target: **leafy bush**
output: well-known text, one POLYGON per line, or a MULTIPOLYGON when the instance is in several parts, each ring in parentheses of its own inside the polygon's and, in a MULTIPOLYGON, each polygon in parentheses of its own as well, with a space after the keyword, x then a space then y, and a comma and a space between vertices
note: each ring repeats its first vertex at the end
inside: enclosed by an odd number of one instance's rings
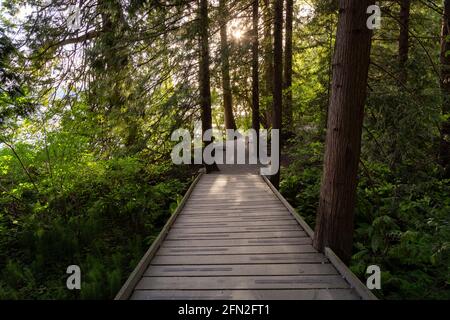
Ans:
MULTIPOLYGON (((173 168, 161 166, 155 170, 136 157, 113 158, 108 160, 96 160, 88 153, 82 155, 80 161, 54 163, 52 177, 36 174, 32 176, 35 186, 29 182, 8 150, 0 150, 1 182, 4 187, 0 201, 0 281, 0 299, 92 299, 113 298, 167 220, 189 183, 189 173, 181 168, 176 173, 173 168), (73 264, 80 265, 82 274, 82 287, 80 292, 66 290, 66 267, 73 264)), ((29 158, 38 171, 43 169, 44 163, 37 161, 40 155, 28 148, 22 148, 21 155, 29 158)))
MULTIPOLYGON (((350 267, 365 283, 367 265, 380 265, 382 272, 382 289, 375 293, 381 298, 390 299, 450 299, 450 181, 429 176, 421 180, 397 179, 388 166, 376 162, 366 163, 360 174, 357 193, 358 197, 355 219, 354 252, 350 267)), ((295 161, 285 170, 281 186, 281 192, 312 227, 316 216, 320 189, 321 168, 312 165, 311 160, 316 158, 315 145, 302 145, 293 147, 293 153, 310 154, 309 160, 305 156, 303 161, 295 161)))

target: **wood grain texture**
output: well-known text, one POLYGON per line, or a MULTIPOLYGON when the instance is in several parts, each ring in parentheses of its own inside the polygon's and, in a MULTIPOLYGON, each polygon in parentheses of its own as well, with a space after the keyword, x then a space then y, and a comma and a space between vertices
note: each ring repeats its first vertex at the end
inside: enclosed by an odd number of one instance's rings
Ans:
POLYGON ((183 240, 167 240, 163 243, 162 247, 211 247, 230 246, 228 247, 237 246, 250 246, 273 245, 282 245, 289 244, 294 245, 311 244, 312 240, 308 237, 302 237, 298 238, 280 238, 258 239, 223 239, 183 240))
POLYGON ((170 229, 133 289, 131 299, 269 299, 360 299, 359 295, 324 254, 318 252, 312 245, 312 237, 304 229, 307 225, 295 215, 294 209, 287 205, 287 201, 278 193, 261 176, 251 175, 218 175, 213 174, 202 176, 184 204, 183 208, 171 225, 170 229))
POLYGON ((154 277, 161 276, 200 276, 204 277, 213 276, 246 276, 285 275, 336 275, 338 274, 335 268, 329 264, 291 264, 287 265, 283 264, 262 264, 258 265, 246 264, 239 264, 229 265, 226 264, 222 265, 193 265, 171 266, 150 266, 147 270, 144 276, 150 276, 154 277))
POLYGON ((282 253, 305 253, 318 252, 310 245, 302 245, 285 244, 281 245, 275 245, 267 246, 269 245, 251 246, 238 246, 234 247, 230 246, 212 247, 197 247, 183 248, 179 247, 175 248, 165 247, 164 246, 160 248, 158 254, 163 255, 197 255, 220 254, 259 254, 282 253))
POLYGON ((317 253, 288 254, 284 253, 277 253, 275 254, 260 254, 244 255, 240 254, 230 255, 223 255, 219 254, 213 255, 188 255, 184 256, 180 255, 165 256, 159 255, 155 256, 151 263, 153 265, 182 265, 189 264, 187 265, 202 264, 218 264, 222 265, 229 264, 295 264, 323 263, 327 263, 328 259, 324 255, 317 253))
POLYGON ((348 284, 340 275, 298 276, 273 276, 268 275, 264 276, 229 276, 225 277, 221 276, 195 277, 143 277, 135 288, 138 290, 190 290, 194 289, 198 290, 213 289, 308 289, 331 288, 338 289, 349 288, 348 284))
POLYGON ((131 299, 138 300, 359 300, 358 296, 352 289, 315 289, 293 290, 258 290, 203 290, 199 291, 195 290, 136 290, 131 299))
POLYGON ((192 239, 198 239, 196 240, 207 239, 211 240, 214 239, 260 239, 275 238, 304 237, 308 235, 304 232, 299 230, 287 231, 274 231, 270 230, 268 231, 255 232, 233 233, 228 232, 216 233, 199 233, 195 234, 177 233, 169 233, 166 239, 170 240, 179 239, 185 240, 192 239))

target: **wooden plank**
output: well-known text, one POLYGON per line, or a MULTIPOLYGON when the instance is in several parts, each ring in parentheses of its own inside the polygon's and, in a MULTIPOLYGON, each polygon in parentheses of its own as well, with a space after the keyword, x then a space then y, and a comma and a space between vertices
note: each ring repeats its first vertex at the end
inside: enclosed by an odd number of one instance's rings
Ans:
POLYGON ((214 187, 199 187, 196 191, 197 194, 202 192, 212 194, 221 195, 237 193, 242 192, 249 192, 252 194, 258 194, 263 195, 266 193, 270 194, 270 189, 266 187, 268 186, 262 187, 252 186, 244 187, 240 187, 233 185, 229 185, 227 186, 222 188, 214 187))
POLYGON ((202 188, 196 189, 195 197, 196 196, 212 197, 229 196, 231 195, 241 199, 245 193, 246 198, 250 198, 254 196, 258 196, 262 197, 266 195, 268 196, 273 195, 270 189, 265 189, 249 188, 245 189, 237 188, 230 186, 230 189, 216 189, 208 188, 200 189, 202 188))
POLYGON ((192 223, 197 222, 202 223, 225 222, 233 222, 256 221, 274 221, 289 220, 296 221, 289 215, 282 215, 274 216, 270 215, 262 216, 258 215, 250 216, 243 215, 237 216, 210 216, 186 215, 182 214, 178 217, 177 222, 181 222, 192 223))
POLYGON ((162 290, 136 290, 131 299, 136 300, 358 300, 359 298, 352 289, 308 289, 298 290, 289 290, 162 290))
POLYGON ((272 212, 263 212, 259 213, 255 212, 246 214, 237 212, 227 213, 217 213, 209 212, 202 213, 188 212, 190 213, 183 212, 180 216, 180 218, 191 219, 191 218, 200 219, 204 221, 208 221, 210 219, 237 219, 248 218, 249 220, 266 219, 266 220, 271 219, 276 219, 281 218, 290 219, 293 217, 286 212, 270 213, 272 212))
POLYGON ((200 209, 194 210, 196 209, 183 210, 182 215, 191 215, 193 214, 197 216, 204 215, 217 215, 221 216, 230 215, 238 215, 243 216, 241 215, 249 216, 253 215, 257 216, 270 215, 286 215, 290 216, 289 212, 283 208, 278 208, 280 209, 260 210, 256 209, 252 210, 250 209, 245 211, 241 210, 233 209, 229 210, 223 209, 210 210, 206 209, 198 210, 200 209))
MULTIPOLYGON (((193 227, 198 228, 204 228, 221 227, 219 228, 237 226, 241 227, 254 226, 265 226, 269 227, 274 226, 297 226, 297 222, 294 220, 287 220, 265 221, 250 221, 246 221, 234 222, 228 222, 224 221, 220 222, 208 221, 201 222, 197 221, 193 221, 189 222, 183 221, 182 222, 176 221, 172 227, 173 229, 184 228, 189 228, 193 227)), ((174 232, 178 232, 175 229, 174 232)))
POLYGON ((236 208, 241 209, 248 208, 252 209, 253 208, 270 208, 274 207, 278 208, 282 208, 284 206, 277 200, 273 200, 261 202, 262 201, 247 201, 243 200, 243 201, 232 203, 214 201, 208 202, 195 202, 191 201, 186 204, 186 208, 192 208, 190 207, 200 208, 205 207, 210 209, 226 207, 227 208, 236 208))
POLYGON ((259 180, 262 178, 258 175, 241 174, 225 175, 220 173, 218 174, 213 174, 205 176, 205 180, 237 180, 248 179, 259 180))
POLYGON ((193 190, 202 177, 202 173, 200 172, 194 180, 175 211, 168 220, 160 233, 156 239, 155 239, 150 247, 139 262, 115 297, 115 300, 125 300, 129 298, 132 294, 133 290, 145 271, 150 262, 158 250, 164 239, 169 231, 170 227, 175 221, 178 215, 179 215, 193 190))
POLYGON ((365 300, 378 300, 376 296, 361 282, 339 258, 330 248, 326 247, 325 250, 325 254, 326 256, 334 266, 340 273, 348 282, 352 288, 354 288, 357 293, 365 300))
POLYGON ((348 283, 340 276, 333 275, 305 276, 238 276, 220 277, 216 276, 208 277, 143 277, 135 288, 138 290, 153 290, 157 289, 168 290, 184 290, 207 289, 298 289, 303 288, 307 289, 332 288, 349 288, 348 283))
POLYGON ((224 187, 228 185, 247 185, 264 186, 264 184, 260 183, 264 181, 259 180, 240 180, 242 181, 234 180, 203 180, 201 185, 210 185, 208 186, 214 185, 224 187))
POLYGON ((262 182, 258 182, 258 184, 244 184, 228 183, 224 183, 220 185, 218 184, 203 184, 198 186, 200 187, 196 190, 216 191, 218 190, 226 192, 232 192, 238 190, 249 190, 258 192, 261 191, 270 191, 270 188, 262 182))
POLYGON ((244 182, 246 183, 230 182, 213 182, 209 183, 207 182, 203 182, 198 185, 199 189, 221 189, 226 190, 232 187, 237 189, 241 188, 242 189, 247 189, 251 188, 260 190, 265 189, 268 187, 262 183, 262 182, 257 181, 259 182, 250 183, 244 182))
POLYGON ((223 199, 218 200, 216 199, 212 199, 197 201, 190 199, 188 202, 189 205, 196 205, 211 206, 215 207, 217 205, 255 205, 253 204, 259 205, 263 204, 266 205, 271 204, 271 205, 275 204, 279 204, 281 205, 280 201, 277 199, 267 199, 260 198, 262 199, 235 199, 231 200, 223 199))
POLYGON ((225 232, 219 233, 209 233, 187 234, 173 233, 169 233, 166 239, 168 240, 181 239, 238 239, 258 239, 277 238, 300 237, 304 237, 308 235, 303 231, 295 230, 293 231, 272 231, 256 232, 234 233, 225 232))
POLYGON ((209 210, 224 209, 231 210, 233 209, 238 210, 245 211, 249 209, 256 210, 260 210, 262 211, 270 209, 285 209, 279 201, 267 202, 263 202, 259 201, 261 202, 256 202, 252 203, 248 202, 244 202, 238 203, 240 202, 232 203, 221 202, 201 203, 190 203, 185 206, 189 210, 209 210))
POLYGON ((235 246, 244 246, 251 245, 249 246, 271 245, 294 244, 312 244, 312 240, 308 237, 298 238, 282 238, 260 239, 215 239, 193 240, 170 240, 166 239, 161 247, 212 247, 235 246))
POLYGON ((217 214, 211 213, 199 213, 197 214, 193 212, 187 213, 183 212, 179 217, 179 219, 187 220, 194 219, 193 221, 218 221, 223 219, 225 221, 239 220, 240 221, 245 220, 249 221, 264 220, 284 220, 293 219, 292 216, 285 212, 271 213, 264 212, 262 213, 252 213, 246 214, 237 212, 224 214, 218 213, 217 214))
POLYGON ((270 192, 270 188, 266 188, 268 187, 263 185, 258 186, 246 187, 238 187, 234 188, 234 184, 228 184, 222 187, 204 186, 200 188, 196 189, 196 193, 200 193, 200 191, 211 192, 209 193, 220 191, 226 193, 230 192, 232 193, 242 188, 251 192, 256 193, 270 192))
POLYGON ((177 232, 181 234, 190 234, 217 233, 248 232, 271 231, 290 231, 301 230, 299 226, 293 225, 288 225, 286 226, 264 226, 242 227, 227 227, 223 228, 223 227, 200 228, 190 227, 180 228, 177 232))
POLYGON ((199 184, 199 187, 206 188, 219 188, 226 189, 230 187, 230 186, 234 186, 243 188, 256 187, 260 189, 263 189, 267 187, 263 182, 262 184, 263 181, 248 182, 242 183, 243 182, 227 181, 219 181, 203 182, 203 180, 200 186, 199 184))
POLYGON ((236 191, 225 192, 219 193, 221 192, 213 192, 203 191, 195 194, 195 197, 210 198, 210 199, 219 198, 226 198, 224 197, 241 199, 262 198, 271 198, 273 197, 273 193, 269 191, 256 192, 254 191, 240 191, 234 190, 236 191), (243 198, 244 193, 245 194, 245 198, 243 198))
POLYGON ((251 176, 247 176, 249 177, 243 177, 239 179, 222 179, 218 178, 214 179, 204 179, 201 184, 216 184, 220 185, 233 184, 261 184, 262 180, 260 177, 255 177, 253 180, 251 176))
POLYGON ((209 255, 221 254, 225 255, 230 254, 254 254, 287 253, 311 253, 318 252, 310 245, 273 245, 269 246, 265 245, 259 246, 248 246, 226 247, 199 247, 181 248, 177 248, 161 247, 159 251, 158 250, 158 255, 209 255))
POLYGON ((259 194, 250 195, 244 194, 246 195, 237 196, 232 198, 228 197, 230 196, 217 194, 215 195, 211 195, 207 197, 205 195, 201 194, 194 196, 191 195, 189 201, 212 201, 210 200, 219 201, 235 201, 250 200, 254 200, 263 201, 268 199, 273 200, 279 200, 272 194, 261 194, 257 193, 259 194))
POLYGON ((160 277, 165 276, 176 277, 187 276, 197 276, 201 277, 218 276, 264 276, 299 275, 336 275, 338 274, 335 268, 330 264, 265 264, 254 265, 248 264, 236 264, 232 265, 196 265, 166 266, 150 265, 146 271, 144 276, 160 277))
POLYGON ((208 210, 223 209, 231 210, 234 209, 239 210, 256 209, 261 210, 276 209, 280 209, 284 208, 281 203, 277 202, 272 202, 264 203, 258 202, 260 203, 243 203, 239 204, 239 203, 234 204, 220 203, 212 203, 208 204, 194 203, 190 203, 186 205, 186 209, 204 209, 208 210))
POLYGON ((213 205, 215 206, 209 205, 210 206, 196 205, 190 204, 186 206, 186 209, 190 211, 196 210, 200 211, 202 210, 206 211, 225 210, 231 211, 232 210, 239 210, 244 212, 249 209, 258 210, 261 212, 268 211, 276 209, 277 210, 282 210, 283 208, 281 204, 269 204, 265 206, 264 204, 258 205, 213 205))
POLYGON ((193 197, 189 200, 193 202, 191 203, 198 203, 202 202, 209 203, 225 203, 229 204, 242 203, 250 203, 248 204, 257 203, 265 203, 265 201, 274 202, 279 201, 278 199, 270 197, 271 196, 260 196, 251 198, 244 199, 236 197, 232 195, 227 195, 228 199, 212 196, 207 199, 203 197, 201 198, 193 197), (229 199, 232 198, 234 199, 229 199))
POLYGON ((210 265, 237 264, 267 264, 271 263, 284 264, 295 264, 318 263, 325 263, 329 261, 323 254, 315 253, 288 254, 284 253, 278 253, 276 254, 236 255, 223 255, 219 254, 213 255, 184 255, 170 256, 156 255, 150 264, 155 265, 185 265, 206 264, 210 265))
POLYGON ((246 177, 245 176, 239 177, 234 176, 230 176, 227 178, 223 179, 219 177, 215 177, 213 178, 212 176, 208 175, 206 179, 202 180, 202 183, 219 183, 223 184, 224 183, 242 183, 240 184, 247 183, 261 183, 261 178, 259 177, 250 175, 246 177), (209 180, 208 177, 212 177, 209 180))

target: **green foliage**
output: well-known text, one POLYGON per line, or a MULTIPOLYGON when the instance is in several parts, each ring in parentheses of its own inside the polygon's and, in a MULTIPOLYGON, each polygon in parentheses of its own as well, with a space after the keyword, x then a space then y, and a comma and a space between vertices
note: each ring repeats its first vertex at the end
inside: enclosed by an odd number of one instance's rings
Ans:
MULTIPOLYGON (((108 160, 96 160, 93 155, 79 148, 79 153, 68 153, 59 160, 52 161, 52 176, 46 174, 47 166, 43 150, 22 144, 16 146, 16 152, 31 173, 37 190, 33 186, 12 152, 8 149, 0 149, 0 178, 3 188, 0 200, 0 265, 5 266, 0 273, 0 298, 16 299, 33 298, 92 299, 113 298, 129 274, 165 223, 186 187, 189 180, 185 172, 169 168, 148 166, 138 157, 113 158, 108 160), (78 293, 67 290, 65 286, 67 265, 79 264, 82 271, 82 290, 78 293)), ((68 146, 59 142, 66 137, 54 134, 51 154, 62 154, 68 146)))
MULTIPOLYGON (((360 175, 355 223, 354 246, 351 268, 364 282, 366 277, 365 271, 369 265, 379 265, 382 271, 382 290, 376 294, 381 298, 392 299, 450 299, 450 198, 450 181, 432 177, 412 183, 405 184, 392 173, 387 165, 379 163, 369 163, 360 175)), ((310 225, 314 225, 319 196, 321 169, 313 166, 307 161, 298 161, 298 156, 285 172, 281 185, 281 192, 305 219, 310 225)), ((292 153, 297 154, 310 155, 310 159, 317 157, 314 144, 293 147, 292 153)))
POLYGON ((290 157, 294 159, 292 164, 286 170, 282 171, 282 180, 280 184, 280 191, 285 197, 296 209, 310 226, 314 227, 320 189, 321 170, 322 146, 319 142, 310 142, 305 145, 303 143, 295 145, 291 150, 290 157))
MULTIPOLYGON (((180 127, 191 128, 198 117, 198 26, 196 6, 182 0, 166 6, 154 1, 103 1, 100 5, 81 9, 81 24, 90 27, 74 32, 61 25, 62 15, 71 1, 33 1, 25 19, 16 19, 14 15, 23 9, 24 1, 4 0, 0 17, 0 299, 101 299, 113 297, 179 203, 190 179, 187 168, 174 168, 169 160, 171 132, 180 127), (82 291, 66 290, 66 267, 72 264, 80 265, 82 273, 82 291)), ((383 3, 382 28, 374 32, 358 186, 352 270, 363 280, 368 265, 378 264, 382 271, 382 289, 377 295, 389 299, 412 298, 450 299, 450 181, 442 179, 436 157, 440 137, 439 124, 448 117, 440 111, 443 103, 439 85, 439 48, 438 33, 441 16, 422 1, 412 3, 408 60, 405 71, 398 68, 398 2, 383 3), (408 74, 406 84, 398 81, 400 70, 408 74)), ((332 60, 338 15, 337 0, 295 1, 293 49, 292 121, 294 137, 284 144, 281 192, 313 227, 319 198, 328 110, 332 77, 332 60), (299 8, 304 5, 314 6, 314 14, 304 16, 299 8)), ((241 39, 230 41, 230 67, 234 108, 238 127, 251 128, 251 34, 243 31, 241 39)), ((211 31, 219 29, 218 9, 210 6, 210 38, 213 117, 215 126, 221 129, 223 121, 221 83, 220 38, 211 31)), ((270 126, 272 91, 264 72, 271 54, 265 51, 266 40, 261 29, 260 104, 262 126, 270 126)), ((230 6, 236 27, 244 31, 252 28, 248 1, 236 1, 230 6)), ((261 4, 261 22, 269 20, 261 4)))

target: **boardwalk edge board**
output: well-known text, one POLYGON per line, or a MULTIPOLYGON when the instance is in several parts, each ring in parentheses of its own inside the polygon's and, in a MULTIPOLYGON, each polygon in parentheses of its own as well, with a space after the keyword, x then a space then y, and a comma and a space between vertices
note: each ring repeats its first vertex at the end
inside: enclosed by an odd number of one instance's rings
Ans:
MULTIPOLYGON (((376 296, 356 277, 342 261, 333 251, 330 247, 326 247, 324 253, 331 263, 356 292, 360 295, 362 299, 367 300, 378 300, 376 296)), ((307 234, 313 239, 314 237, 314 232, 305 221, 287 201, 281 194, 272 184, 266 176, 262 176, 262 177, 269 187, 285 206, 288 210, 294 217, 307 234)))
POLYGON ((261 176, 266 183, 276 196, 278 198, 291 214, 297 221, 307 234, 313 239, 314 237, 314 232, 306 222, 296 211, 289 203, 273 185, 267 177, 262 175, 263 176, 261 176))
POLYGON ((378 300, 378 298, 355 276, 337 255, 333 251, 331 248, 327 247, 325 249, 325 255, 334 266, 337 270, 358 294, 360 295, 363 300, 378 300))
POLYGON ((171 216, 159 234, 131 274, 118 293, 115 298, 115 300, 126 300, 130 298, 137 284, 145 272, 160 246, 161 246, 171 227, 174 223, 177 217, 181 212, 195 187, 205 172, 199 171, 197 175, 175 211, 171 216))

